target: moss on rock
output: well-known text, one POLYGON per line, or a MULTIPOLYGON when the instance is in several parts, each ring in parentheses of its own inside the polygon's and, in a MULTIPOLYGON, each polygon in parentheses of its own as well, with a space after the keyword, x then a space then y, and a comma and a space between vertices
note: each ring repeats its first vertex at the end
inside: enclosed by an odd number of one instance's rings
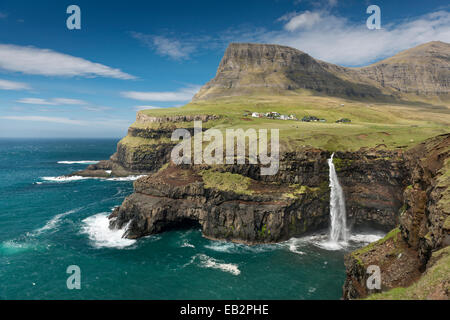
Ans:
POLYGON ((210 189, 216 189, 222 191, 228 191, 233 192, 239 194, 252 194, 252 191, 249 189, 252 179, 239 174, 235 174, 227 172, 220 172, 213 169, 199 171, 202 177, 205 185, 205 188, 210 189))

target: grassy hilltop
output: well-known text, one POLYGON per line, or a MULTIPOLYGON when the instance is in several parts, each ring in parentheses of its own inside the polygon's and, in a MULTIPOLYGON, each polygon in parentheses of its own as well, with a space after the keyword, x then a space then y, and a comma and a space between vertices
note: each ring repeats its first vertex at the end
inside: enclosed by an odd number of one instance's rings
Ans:
MULTIPOLYGON (((201 88, 190 103, 183 107, 139 111, 144 115, 156 117, 186 115, 218 115, 219 119, 203 123, 204 127, 214 127, 224 130, 228 128, 257 128, 279 129, 283 150, 295 150, 304 146, 311 146, 331 150, 354 150, 364 147, 407 148, 433 136, 449 132, 450 124, 450 44, 442 42, 430 42, 405 51, 372 65, 359 68, 346 68, 318 60, 299 50, 279 45, 233 43, 229 45, 220 63, 215 77, 201 88), (326 122, 307 122, 261 118, 253 118, 248 114, 252 112, 266 113, 271 111, 286 115, 293 114, 299 119, 308 116, 323 118, 326 122), (335 123, 342 118, 350 119, 351 123, 335 123)), ((131 126, 138 128, 156 128, 191 127, 194 123, 152 123, 140 121, 131 126)), ((123 143, 134 145, 144 142, 128 137, 123 143)), ((157 142, 146 141, 150 145, 157 142)))
MULTIPOLYGON (((280 129, 280 138, 283 150, 293 150, 306 146, 311 146, 331 150, 356 150, 362 147, 375 147, 379 145, 384 145, 388 148, 407 148, 433 136, 448 132, 450 127, 450 108, 446 106, 435 106, 417 103, 379 103, 370 101, 366 102, 334 97, 317 96, 307 92, 282 96, 250 96, 230 97, 211 100, 192 102, 183 107, 145 110, 139 111, 144 114, 153 117, 184 115, 219 115, 220 119, 206 122, 202 125, 209 128, 214 127, 224 131, 230 128, 255 128, 280 129), (299 120, 307 115, 324 118, 327 122, 308 122, 259 118, 254 118, 244 113, 255 112, 269 112, 274 111, 283 114, 294 114, 299 120), (336 123, 335 121, 342 118, 349 118, 352 123, 336 123)), ((150 127, 154 129, 165 124, 152 123, 143 124, 136 121, 131 127, 150 127)), ((191 127, 193 123, 178 123, 177 127, 191 127)))

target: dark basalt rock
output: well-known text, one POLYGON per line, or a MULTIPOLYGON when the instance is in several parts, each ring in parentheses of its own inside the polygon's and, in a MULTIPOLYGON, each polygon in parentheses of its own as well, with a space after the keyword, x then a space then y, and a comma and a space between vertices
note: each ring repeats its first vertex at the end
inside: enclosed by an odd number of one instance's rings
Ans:
MULTIPOLYGON (((345 257, 346 271, 347 275, 343 290, 343 295, 345 299, 363 298, 378 291, 367 290, 366 281, 369 276, 366 272, 368 265, 376 265, 380 267, 382 284, 381 291, 386 291, 393 288, 409 286, 422 276, 432 265, 430 259, 434 253, 450 244, 450 194, 449 190, 450 154, 450 133, 429 139, 408 151, 404 153, 404 165, 407 169, 408 175, 403 191, 403 204, 400 211, 399 227, 384 239, 352 253, 345 257)), ((414 292, 410 293, 412 297, 433 298, 433 292, 429 293, 422 288, 416 288, 414 292)), ((449 299, 448 284, 450 280, 447 274, 447 292, 442 295, 449 299)))
MULTIPOLYGON (((230 190, 226 191, 207 188, 199 172, 206 168, 195 166, 178 166, 171 165, 150 176, 137 180, 134 185, 135 193, 126 199, 120 207, 116 208, 111 217, 111 228, 121 228, 128 226, 125 237, 136 238, 157 233, 187 221, 196 221, 201 227, 203 233, 206 237, 254 244, 283 241, 295 236, 316 231, 327 227, 329 220, 329 196, 327 159, 331 154, 326 151, 310 148, 299 152, 282 154, 279 172, 273 176, 260 176, 260 168, 256 165, 229 165, 216 168, 217 172, 228 172, 251 178, 253 182, 249 194, 239 194, 230 190), (305 191, 300 194, 290 194, 291 185, 304 186, 305 191)), ((348 220, 355 227, 374 227, 390 230, 398 223, 399 209, 403 203, 402 192, 408 177, 401 153, 389 151, 371 149, 357 152, 336 153, 335 162, 347 201, 348 220)))

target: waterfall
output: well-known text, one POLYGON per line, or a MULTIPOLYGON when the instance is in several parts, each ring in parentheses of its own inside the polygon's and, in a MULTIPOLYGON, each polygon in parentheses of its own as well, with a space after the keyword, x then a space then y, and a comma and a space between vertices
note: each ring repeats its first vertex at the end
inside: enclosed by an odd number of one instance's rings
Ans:
POLYGON ((347 242, 346 210, 345 205, 345 201, 343 192, 337 176, 333 162, 334 152, 329 160, 328 158, 329 172, 329 178, 330 182, 329 185, 331 189, 330 200, 330 215, 331 223, 330 227, 329 242, 337 244, 340 242, 347 242))

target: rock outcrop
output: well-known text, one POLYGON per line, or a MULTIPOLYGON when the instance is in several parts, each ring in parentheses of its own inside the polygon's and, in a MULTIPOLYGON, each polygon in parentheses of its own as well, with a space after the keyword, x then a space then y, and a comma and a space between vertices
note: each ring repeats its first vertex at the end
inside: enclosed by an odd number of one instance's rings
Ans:
MULTIPOLYGON (((401 208, 399 223, 399 227, 391 232, 383 239, 366 247, 349 254, 345 259, 347 276, 344 288, 344 298, 348 299, 363 298, 371 294, 383 291, 389 291, 386 297, 396 298, 393 292, 387 290, 399 287, 408 288, 401 291, 404 297, 413 296, 432 299, 434 290, 418 291, 416 281, 420 278, 425 276, 434 263, 431 258, 437 251, 447 247, 450 243, 450 133, 427 140, 404 154, 405 162, 410 171, 408 184, 405 188, 403 194, 404 203, 401 208), (381 271, 381 290, 369 290, 365 284, 369 276, 366 268, 371 265, 379 266, 381 271)), ((450 298, 450 276, 448 273, 438 278, 445 282, 439 295, 444 294, 445 298, 450 298)), ((430 284, 426 285, 422 280, 421 286, 429 288, 430 284)), ((444 256, 449 256, 447 250, 444 256)))
MULTIPOLYGON (((196 224, 201 227, 205 237, 252 244, 283 241, 291 237, 313 232, 327 227, 329 222, 329 196, 327 159, 331 156, 330 152, 309 148, 299 152, 282 154, 279 172, 274 176, 261 176, 258 165, 196 166, 186 166, 182 167, 171 164, 162 168, 156 173, 135 182, 135 193, 127 198, 111 215, 111 228, 122 228, 127 226, 126 237, 136 238, 165 231, 176 226, 196 224)), ((335 153, 335 162, 347 199, 348 220, 354 228, 372 227, 388 230, 398 224, 398 211, 402 204, 402 191, 408 176, 401 156, 397 151, 365 150, 358 152, 335 153)))

